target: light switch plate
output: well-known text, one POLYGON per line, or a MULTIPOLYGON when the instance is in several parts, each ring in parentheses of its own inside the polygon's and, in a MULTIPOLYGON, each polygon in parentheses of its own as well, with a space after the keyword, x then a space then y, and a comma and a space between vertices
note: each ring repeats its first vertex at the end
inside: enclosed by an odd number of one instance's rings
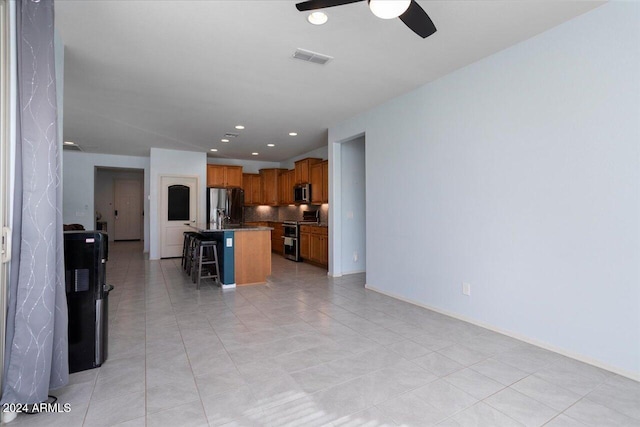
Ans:
POLYGON ((233 247, 233 239, 231 238, 226 238, 226 247, 233 247))

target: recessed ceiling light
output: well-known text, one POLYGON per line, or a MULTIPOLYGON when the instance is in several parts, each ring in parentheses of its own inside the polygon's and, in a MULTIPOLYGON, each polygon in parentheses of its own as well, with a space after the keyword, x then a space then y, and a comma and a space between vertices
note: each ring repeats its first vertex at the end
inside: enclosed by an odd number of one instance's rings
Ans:
POLYGON ((253 152, 252 155, 255 156, 259 155, 259 153, 257 152, 253 152))
POLYGON ((273 147, 276 145, 272 143, 270 143, 266 145, 269 147, 273 147))
POLYGON ((221 139, 221 142, 226 143, 230 142, 229 141, 229 139, 221 139))
POLYGON ((321 25, 325 24, 328 20, 328 16, 325 13, 318 11, 309 14, 308 19, 307 17, 308 22, 314 25, 321 25))
POLYGON ((290 131, 289 136, 296 136, 299 135, 295 132, 291 132, 290 131))
POLYGON ((214 148, 209 150, 212 152, 216 152, 219 150, 214 148))
POLYGON ((70 141, 66 141, 65 140, 64 145, 75 145, 75 143, 70 141))
POLYGON ((235 129, 241 130, 246 128, 242 125, 237 125, 236 124, 235 129))

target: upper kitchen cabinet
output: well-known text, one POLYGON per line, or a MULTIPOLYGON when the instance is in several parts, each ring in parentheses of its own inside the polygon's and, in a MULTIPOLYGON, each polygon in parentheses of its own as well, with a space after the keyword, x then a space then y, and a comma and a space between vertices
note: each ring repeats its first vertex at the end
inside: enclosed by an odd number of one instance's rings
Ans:
POLYGON ((242 181, 243 175, 242 170, 242 166, 220 165, 207 165, 207 187, 230 188, 242 188, 242 181))
POLYGON ((322 162, 322 159, 316 158, 306 158, 295 162, 295 182, 292 184, 303 184, 310 183, 311 179, 310 174, 312 165, 318 164, 322 162))
POLYGON ((315 204, 328 203, 328 161, 326 160, 311 166, 310 174, 311 178, 311 202, 315 204))
POLYGON ((260 205, 262 202, 262 189, 261 178, 259 174, 249 174, 247 173, 243 175, 244 202, 245 206, 249 206, 260 205))
POLYGON ((323 177, 322 198, 322 202, 325 203, 329 203, 329 187, 328 178, 329 174, 328 165, 328 160, 322 161, 323 177))
POLYGON ((286 171, 286 169, 268 168, 270 169, 261 169, 260 174, 262 185, 262 204, 266 205, 277 206, 279 203, 280 192, 279 194, 279 176, 281 172, 286 171))
POLYGON ((286 170, 281 172, 279 176, 279 205, 289 205, 294 203, 294 198, 293 189, 295 177, 295 170, 286 170))

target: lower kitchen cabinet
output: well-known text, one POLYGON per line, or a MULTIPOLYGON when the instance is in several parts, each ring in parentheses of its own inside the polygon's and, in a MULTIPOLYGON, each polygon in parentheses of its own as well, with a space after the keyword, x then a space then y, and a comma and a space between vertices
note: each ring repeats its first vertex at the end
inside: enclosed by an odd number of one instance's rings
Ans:
POLYGON ((273 228, 271 235, 271 251, 282 255, 283 253, 284 244, 283 237, 283 230, 282 223, 276 222, 270 222, 268 226, 273 228))
POLYGON ((305 225, 300 228, 300 253, 303 260, 326 268, 328 267, 328 228, 326 227, 305 225))
POLYGON ((303 260, 309 259, 310 251, 310 233, 308 232, 302 232, 302 230, 301 229, 299 242, 300 248, 300 255, 303 260))

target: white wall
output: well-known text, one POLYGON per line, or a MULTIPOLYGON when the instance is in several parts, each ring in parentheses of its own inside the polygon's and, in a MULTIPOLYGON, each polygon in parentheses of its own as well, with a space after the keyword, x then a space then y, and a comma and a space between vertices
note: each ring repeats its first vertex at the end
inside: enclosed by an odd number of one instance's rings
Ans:
POLYGON ((64 151, 63 156, 63 220, 64 224, 73 223, 79 223, 89 230, 95 229, 94 206, 94 198, 96 167, 109 167, 139 169, 144 169, 144 191, 145 197, 144 210, 145 214, 144 225, 144 251, 149 252, 150 232, 150 216, 145 213, 150 212, 148 196, 150 190, 149 181, 150 166, 149 158, 145 157, 111 155, 64 151))
POLYGON ((640 52, 640 4, 633 2, 611 2, 531 39, 482 60, 337 126, 329 130, 331 181, 332 260, 340 272, 340 251, 334 243, 344 221, 335 214, 340 212, 340 155, 338 142, 366 131, 367 279, 370 287, 514 334, 640 379, 640 52), (406 206, 408 216, 405 221, 389 221, 395 206, 406 206), (471 282, 471 297, 461 295, 461 282, 471 282))
POLYGON ((366 262, 365 231, 366 227, 365 168, 365 137, 359 137, 341 144, 341 209, 342 225, 339 243, 341 247, 342 259, 341 263, 342 269, 342 274, 364 272, 366 268, 366 262))
POLYGON ((206 153, 191 152, 183 151, 152 148, 150 156, 150 192, 152 209, 150 209, 150 227, 151 231, 150 238, 150 259, 159 259, 160 255, 159 238, 159 200, 158 193, 161 175, 167 175, 196 176, 198 179, 198 221, 205 219, 206 203, 206 172, 207 158, 206 153))

